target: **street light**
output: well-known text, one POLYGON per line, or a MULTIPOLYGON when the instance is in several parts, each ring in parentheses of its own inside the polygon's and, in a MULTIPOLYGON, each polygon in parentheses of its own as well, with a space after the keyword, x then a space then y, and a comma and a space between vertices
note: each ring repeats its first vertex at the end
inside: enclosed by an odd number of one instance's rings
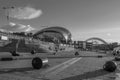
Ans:
POLYGON ((6 10, 7 14, 7 21, 9 21, 9 9, 13 9, 16 8, 12 6, 10 7, 4 7, 1 9, 6 10))

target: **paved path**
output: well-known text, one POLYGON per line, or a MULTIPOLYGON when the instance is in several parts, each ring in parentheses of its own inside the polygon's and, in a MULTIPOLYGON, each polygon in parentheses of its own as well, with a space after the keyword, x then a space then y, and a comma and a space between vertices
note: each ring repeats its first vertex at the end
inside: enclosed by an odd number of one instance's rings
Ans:
POLYGON ((96 52, 92 52, 82 51, 84 52, 79 52, 80 55, 77 57, 75 57, 73 52, 66 52, 55 55, 48 55, 49 57, 49 67, 46 67, 39 70, 36 70, 32 69, 31 62, 31 60, 22 60, 7 62, 6 60, 6 63, 2 62, 0 62, 0 80, 119 80, 119 75, 120 77, 119 70, 115 71, 117 72, 110 73, 103 70, 102 67, 105 62, 114 58, 112 57, 107 57, 99 58, 95 56, 100 55, 105 55, 103 54, 97 54, 96 52), (5 67, 7 68, 9 69, 5 69, 5 67), (81 56, 83 57, 80 57, 81 56))

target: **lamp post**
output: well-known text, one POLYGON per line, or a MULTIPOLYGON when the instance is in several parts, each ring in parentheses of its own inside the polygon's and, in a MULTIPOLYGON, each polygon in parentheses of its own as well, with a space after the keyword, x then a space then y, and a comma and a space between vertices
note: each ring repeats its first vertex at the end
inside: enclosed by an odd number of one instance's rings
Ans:
POLYGON ((14 9, 16 7, 11 6, 11 7, 6 6, 8 7, 3 7, 2 9, 6 11, 7 19, 8 23, 9 21, 9 11, 10 9, 14 9))
MULTIPOLYGON (((9 15, 9 11, 10 9, 14 9, 16 7, 12 6, 8 7, 10 6, 8 6, 6 7, 1 8, 6 11, 6 15, 8 16, 6 16, 8 23, 10 19, 9 15)), ((19 56, 19 54, 17 54, 18 49, 20 41, 21 40, 17 40, 16 46, 15 47, 15 51, 11 52, 13 56, 19 56)))

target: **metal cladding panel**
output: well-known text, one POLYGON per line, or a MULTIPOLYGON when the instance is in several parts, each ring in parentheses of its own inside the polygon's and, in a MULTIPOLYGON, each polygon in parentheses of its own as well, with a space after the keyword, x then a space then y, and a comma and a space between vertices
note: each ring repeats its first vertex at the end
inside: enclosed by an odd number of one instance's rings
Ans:
POLYGON ((51 32, 56 33, 56 32, 61 34, 66 41, 72 40, 71 39, 71 35, 70 31, 65 28, 57 26, 53 27, 51 27, 45 28, 35 33, 33 36, 35 36, 35 37, 40 35, 45 32, 51 32))

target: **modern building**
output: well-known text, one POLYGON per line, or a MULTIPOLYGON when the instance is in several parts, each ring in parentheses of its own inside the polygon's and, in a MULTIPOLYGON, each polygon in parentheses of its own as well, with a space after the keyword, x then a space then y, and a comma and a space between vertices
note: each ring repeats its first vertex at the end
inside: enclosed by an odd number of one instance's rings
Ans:
POLYGON ((72 36, 69 30, 63 27, 57 26, 53 26, 55 27, 48 27, 41 30, 37 32, 33 35, 33 37, 38 38, 44 41, 51 42, 65 43, 67 43, 71 42, 71 36, 72 36))

